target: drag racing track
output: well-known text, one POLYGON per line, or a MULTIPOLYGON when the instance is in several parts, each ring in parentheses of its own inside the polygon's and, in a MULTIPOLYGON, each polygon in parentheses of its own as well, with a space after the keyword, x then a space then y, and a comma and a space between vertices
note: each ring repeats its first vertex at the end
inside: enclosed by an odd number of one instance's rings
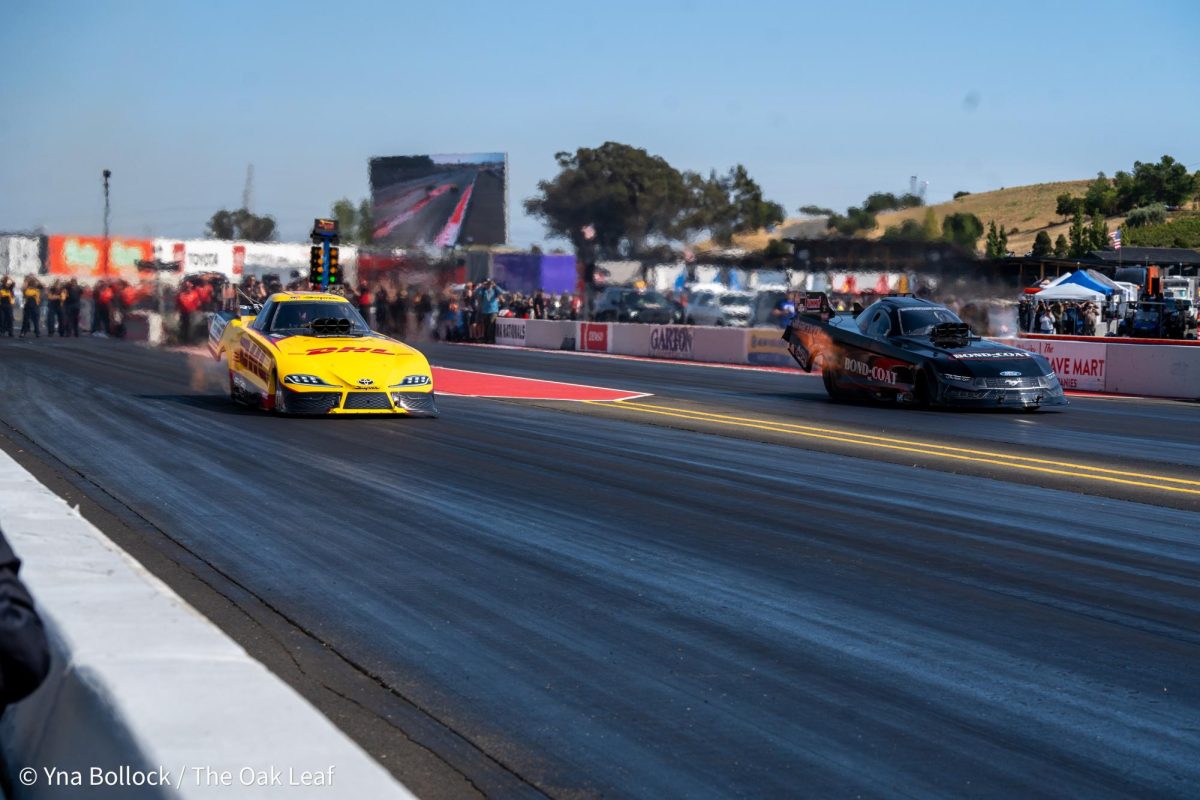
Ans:
POLYGON ((1200 783, 1200 406, 1148 399, 1073 397, 1071 407, 1028 414, 957 413, 833 404, 811 376, 458 345, 423 347, 437 366, 609 387, 651 395, 615 404, 439 396, 440 419, 284 419, 234 407, 224 395, 225 370, 204 357, 106 340, 0 341, 0 444, 317 705, 422 797, 507 796, 592 797, 1196 797, 1200 783))

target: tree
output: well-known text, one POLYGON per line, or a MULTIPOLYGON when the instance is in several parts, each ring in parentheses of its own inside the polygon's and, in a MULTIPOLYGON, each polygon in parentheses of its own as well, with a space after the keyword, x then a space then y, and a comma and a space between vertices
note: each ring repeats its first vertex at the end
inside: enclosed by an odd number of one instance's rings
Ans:
POLYGON ((1135 208, 1129 211, 1124 223, 1125 227, 1133 228, 1166 223, 1167 215, 1165 204, 1157 203, 1146 206, 1135 208))
POLYGON ((1044 258, 1050 256, 1053 251, 1053 246, 1049 235, 1047 231, 1043 230, 1038 232, 1033 244, 1031 255, 1036 258, 1044 258))
POLYGON ((881 238, 891 240, 924 241, 928 240, 924 226, 916 221, 911 219, 906 219, 898 226, 889 226, 885 231, 881 238))
MULTIPOLYGON (((708 229, 716 242, 727 245, 731 243, 734 234, 769 228, 782 222, 785 216, 782 205, 764 199, 761 187, 751 178, 743 165, 737 164, 722 178, 718 179, 717 185, 723 202, 709 210, 708 229)), ((706 196, 716 196, 716 193, 706 193, 706 196)))
POLYGON ((1109 245, 1108 236, 1109 231, 1103 214, 1099 213, 1094 213, 1091 218, 1091 223, 1089 227, 1089 250, 1103 250, 1109 245))
POLYGON ((1117 192, 1114 182, 1106 177, 1104 172, 1099 172, 1096 179, 1090 184, 1085 195, 1084 202, 1087 211, 1093 214, 1097 213, 1107 216, 1115 214, 1117 206, 1117 192))
POLYGON ((1000 238, 995 221, 991 220, 988 224, 987 233, 985 241, 985 257, 990 259, 995 258, 999 258, 1003 256, 1003 252, 1000 251, 1000 238))
POLYGON ((1069 247, 1068 255, 1073 258, 1083 257, 1089 251, 1090 239, 1089 233, 1084 221, 1082 209, 1076 209, 1068 234, 1069 247))
POLYGON ((358 216, 355 240, 359 245, 367 245, 372 243, 374 236, 373 213, 373 208, 370 199, 364 198, 360 203, 358 209, 358 216))
POLYGON ((960 190, 953 194, 953 199, 956 200, 960 198, 965 196, 969 196, 972 192, 960 190))
POLYGON ((922 239, 926 241, 936 241, 940 236, 940 228, 935 211, 931 208, 927 208, 924 215, 922 225, 922 239))
POLYGON ((976 215, 968 213, 956 213, 947 215, 944 219, 942 225, 942 235, 944 239, 966 249, 974 251, 979 238, 983 235, 984 229, 983 224, 976 215))
POLYGON ((815 205, 806 205, 799 207, 798 211, 802 214, 813 216, 830 216, 834 214, 833 210, 828 208, 822 207, 815 205))
POLYGON ((650 155, 646 150, 615 142, 606 142, 598 148, 580 148, 573 153, 559 152, 555 156, 560 172, 552 179, 538 182, 538 195, 523 202, 527 213, 542 220, 553 235, 570 240, 580 256, 589 258, 595 256, 610 258, 633 257, 645 248, 649 239, 656 236, 667 238, 677 234, 689 203, 689 193, 682 174, 662 158, 650 155), (594 236, 584 236, 584 228, 594 232, 594 236))
POLYGON ((860 231, 867 231, 872 230, 876 227, 877 223, 875 214, 863 208, 853 206, 848 208, 845 215, 834 214, 830 216, 827 222, 827 228, 835 230, 844 235, 852 235, 860 231))
POLYGON ((268 241, 274 238, 276 231, 276 221, 268 215, 258 216, 243 208, 232 211, 222 209, 214 213, 207 224, 208 237, 222 239, 238 239, 250 241, 268 241))
POLYGON ((1062 258, 1066 258, 1070 250, 1066 236, 1060 233, 1057 237, 1055 241, 1053 253, 1055 257, 1062 258))
POLYGON ((1008 235, 1003 226, 1004 225, 997 226, 994 220, 989 222, 985 246, 985 256, 988 258, 1002 258, 1007 256, 1008 252, 1008 235))
POLYGON ((207 224, 207 233, 209 237, 220 239, 235 239, 234 217, 233 212, 223 209, 214 213, 207 224))
POLYGON ((1066 218, 1073 216, 1082 206, 1082 201, 1069 193, 1065 192, 1056 196, 1056 206, 1055 213, 1060 216, 1066 218))
POLYGON ((1194 177, 1188 173, 1186 166, 1176 161, 1170 156, 1164 155, 1157 164, 1135 162, 1132 174, 1118 171, 1114 179, 1117 197, 1116 206, 1118 211, 1127 211, 1133 208, 1154 203, 1163 203, 1167 205, 1181 205, 1196 194, 1197 188, 1194 177))
POLYGON ((357 211, 353 203, 347 198, 342 198, 332 204, 331 215, 337 220, 339 228, 339 238, 346 241, 353 241, 358 223, 357 211))

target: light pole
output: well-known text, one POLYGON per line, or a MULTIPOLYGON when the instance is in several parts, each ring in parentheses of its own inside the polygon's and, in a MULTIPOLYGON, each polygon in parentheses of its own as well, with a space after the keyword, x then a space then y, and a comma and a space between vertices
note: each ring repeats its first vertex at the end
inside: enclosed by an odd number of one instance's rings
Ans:
POLYGON ((104 201, 103 238, 102 271, 103 277, 107 280, 109 268, 109 256, 110 246, 109 242, 110 228, 109 180, 112 173, 108 168, 102 171, 103 181, 104 201))

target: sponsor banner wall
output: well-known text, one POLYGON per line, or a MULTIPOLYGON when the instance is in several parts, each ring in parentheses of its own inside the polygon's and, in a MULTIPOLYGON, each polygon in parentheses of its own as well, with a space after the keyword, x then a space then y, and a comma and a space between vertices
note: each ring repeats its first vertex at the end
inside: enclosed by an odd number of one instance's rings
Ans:
POLYGON ((527 324, 529 320, 514 318, 498 318, 496 322, 496 336, 495 340, 497 344, 513 346, 526 346, 527 324))
POLYGON ((638 324, 611 324, 610 329, 610 352, 614 353, 644 357, 650 355, 651 339, 653 326, 638 324))
POLYGON ((782 339, 783 329, 775 328, 753 328, 745 331, 746 339, 746 352, 745 363, 753 365, 791 367, 796 366, 796 362, 788 352, 786 340, 782 339))
POLYGON ((36 275, 43 272, 42 237, 11 235, 0 237, 0 275, 22 276, 29 275, 36 275))
POLYGON ((1108 344, 1105 391, 1117 393, 1200 400, 1200 347, 1175 345, 1108 344))
POLYGON ((564 340, 569 338, 574 340, 577 335, 577 323, 569 320, 527 320, 525 328, 526 334, 525 346, 532 347, 557 350, 562 349, 564 340))
POLYGON ((649 355, 656 357, 689 360, 693 359, 695 334, 698 329, 693 326, 675 325, 656 325, 650 327, 649 355))
POLYGON ((579 333, 577 337, 577 349, 582 351, 603 352, 610 352, 609 323, 597 323, 579 322, 579 333))
POLYGON ((182 273, 191 273, 217 272, 229 277, 233 277, 233 243, 229 241, 200 239, 194 240, 156 239, 154 243, 154 257, 158 260, 180 264, 182 273))
POLYGON ((689 326, 693 332, 693 348, 691 358, 698 361, 737 364, 745 363, 746 353, 746 333, 744 329, 720 327, 695 327, 689 326))
POLYGON ((136 261, 152 259, 154 255, 154 243, 150 240, 112 238, 108 239, 108 254, 107 265, 103 256, 105 241, 103 237, 63 236, 50 236, 48 240, 47 271, 50 275, 90 280, 106 276, 134 280, 138 277, 136 261))
POLYGON ((1069 390, 1106 391, 1107 354, 1109 345, 1103 341, 1091 342, 1060 340, 1016 339, 1010 342, 1016 346, 1042 355, 1049 360, 1063 387, 1069 390))

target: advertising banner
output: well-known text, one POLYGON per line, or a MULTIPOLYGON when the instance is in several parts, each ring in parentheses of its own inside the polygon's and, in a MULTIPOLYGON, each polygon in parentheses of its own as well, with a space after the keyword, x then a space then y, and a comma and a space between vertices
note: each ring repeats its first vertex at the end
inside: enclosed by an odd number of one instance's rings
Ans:
POLYGON ((132 280, 137 278, 137 260, 151 260, 154 254, 153 242, 145 240, 110 238, 107 263, 103 256, 105 241, 102 237, 60 236, 50 236, 48 243, 48 274, 81 279, 92 279, 105 277, 132 280))
POLYGON ((667 325, 669 326, 654 326, 650 332, 650 355, 656 357, 690 360, 693 355, 694 340, 693 329, 689 326, 667 325))
POLYGON ((1018 339, 1011 342, 1015 346, 1040 354, 1047 358, 1064 388, 1089 391, 1105 391, 1107 346, 1105 342, 1086 342, 1066 340, 1018 339))
POLYGON ((496 322, 496 335, 495 342, 502 345, 521 346, 526 346, 526 334, 527 320, 514 318, 498 318, 496 322))
POLYGON ((787 350, 787 343, 782 337, 783 329, 773 328, 755 328, 746 331, 747 346, 746 353, 746 363, 753 365, 775 366, 788 367, 797 365, 787 350))
POLYGON ((578 349, 585 351, 609 352, 609 325, 605 323, 594 323, 580 322, 580 334, 578 340, 578 349))
POLYGON ((42 272, 41 238, 33 236, 13 235, 0 237, 0 275, 22 276, 27 275, 36 275, 42 272))

